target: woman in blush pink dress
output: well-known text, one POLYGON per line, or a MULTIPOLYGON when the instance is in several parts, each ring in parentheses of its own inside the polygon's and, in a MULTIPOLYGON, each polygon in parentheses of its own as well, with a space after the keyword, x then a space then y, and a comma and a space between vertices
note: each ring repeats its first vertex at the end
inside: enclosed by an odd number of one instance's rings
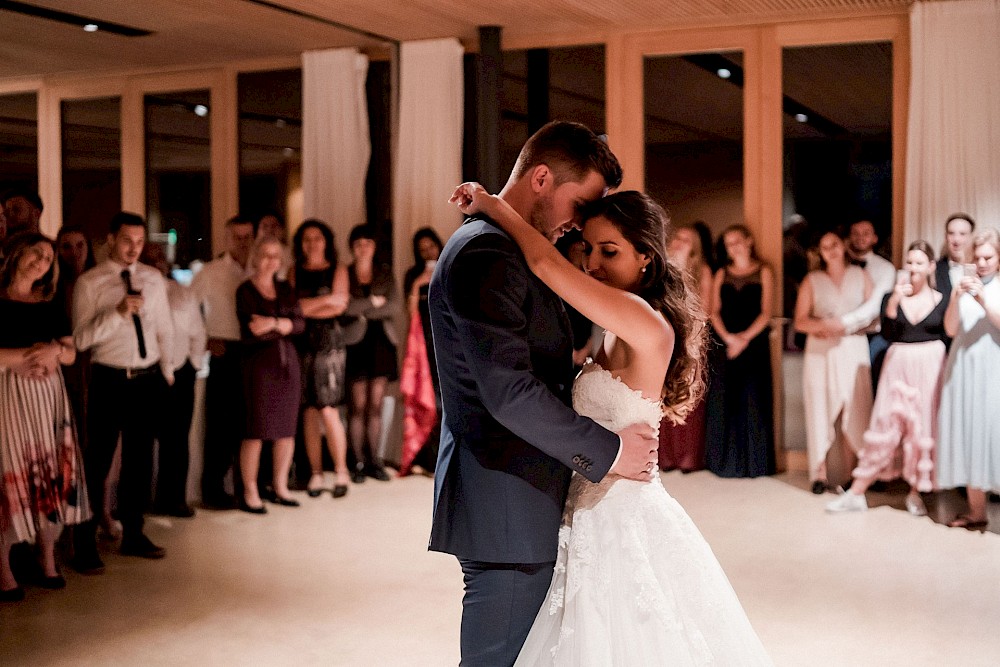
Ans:
POLYGON ((946 351, 944 341, 944 318, 947 302, 930 284, 935 271, 934 252, 926 241, 915 241, 907 250, 905 267, 893 291, 883 299, 881 333, 891 343, 884 360, 870 424, 863 437, 863 445, 850 490, 827 505, 827 512, 865 511, 867 507, 865 492, 876 479, 889 480, 903 477, 911 486, 906 501, 907 511, 916 516, 925 516, 927 511, 919 493, 933 490, 934 453, 937 436, 937 416, 946 351))

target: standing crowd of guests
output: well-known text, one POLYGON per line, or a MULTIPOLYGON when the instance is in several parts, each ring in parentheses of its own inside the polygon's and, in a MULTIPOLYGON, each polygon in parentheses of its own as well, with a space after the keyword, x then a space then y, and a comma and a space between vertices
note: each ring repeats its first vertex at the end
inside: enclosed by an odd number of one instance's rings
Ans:
MULTIPOLYGON (((351 264, 339 263, 332 230, 321 220, 309 220, 299 227, 288 249, 281 218, 269 214, 258 223, 237 216, 226 223, 226 251, 199 270, 189 288, 175 281, 163 246, 147 242, 146 221, 125 211, 111 218, 104 261, 96 261, 91 240, 81 228, 63 227, 54 242, 39 232, 42 204, 35 193, 18 190, 3 194, 0 221, 0 319, 9 325, 0 328, 0 602, 24 599, 23 581, 47 588, 64 587, 56 549, 63 526, 75 527, 65 545, 75 570, 91 575, 104 571, 100 535, 119 540, 121 554, 157 560, 167 553, 143 531, 147 512, 189 518, 196 512, 188 502, 189 446, 196 375, 207 372, 202 506, 266 514, 265 501, 292 507, 300 505, 288 489, 297 438, 301 430, 305 489, 311 498, 328 491, 337 499, 347 494, 350 482, 391 479, 380 454, 383 403, 388 383, 399 378, 393 317, 404 307, 390 268, 376 262, 376 237, 371 227, 359 226, 350 233, 351 264), (335 481, 328 487, 322 453, 325 434, 335 481), (36 559, 24 545, 35 545, 36 559)), ((419 320, 430 271, 442 245, 434 233, 423 229, 407 288, 412 313, 419 320)), ((432 400, 417 453, 431 471, 436 450, 430 436, 437 418, 432 400)), ((433 354, 422 333, 419 349, 407 350, 407 356, 433 354)))

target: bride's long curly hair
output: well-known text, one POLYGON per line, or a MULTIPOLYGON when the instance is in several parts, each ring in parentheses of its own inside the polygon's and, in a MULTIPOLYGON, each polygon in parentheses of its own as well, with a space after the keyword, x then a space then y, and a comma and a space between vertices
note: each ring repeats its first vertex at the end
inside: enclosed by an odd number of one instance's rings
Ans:
POLYGON ((661 395, 664 415, 674 423, 683 423, 705 392, 705 355, 708 337, 708 332, 698 293, 690 288, 681 271, 667 260, 666 242, 669 219, 663 208, 645 194, 635 191, 621 191, 607 196, 589 204, 582 213, 583 220, 601 216, 609 220, 638 252, 650 258, 637 293, 664 316, 674 329, 675 337, 674 349, 667 370, 661 395))

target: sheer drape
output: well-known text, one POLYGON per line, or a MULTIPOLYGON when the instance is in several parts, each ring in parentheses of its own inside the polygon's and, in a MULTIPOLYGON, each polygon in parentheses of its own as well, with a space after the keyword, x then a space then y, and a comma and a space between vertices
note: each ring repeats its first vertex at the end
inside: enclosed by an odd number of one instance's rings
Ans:
POLYGON ((461 214, 446 201, 462 177, 463 100, 463 47, 455 38, 403 43, 400 48, 399 103, 399 124, 393 190, 394 243, 397 250, 397 267, 406 267, 412 260, 410 253, 412 235, 419 228, 429 226, 446 240, 461 222, 461 214))
POLYGON ((303 141, 302 156, 303 214, 305 218, 316 217, 328 223, 335 231, 340 257, 348 258, 346 242, 349 231, 353 226, 366 222, 365 184, 371 150, 365 85, 369 61, 355 49, 324 50, 303 53, 303 141))
POLYGON ((977 226, 1000 226, 1000 3, 996 0, 957 0, 946 2, 918 2, 911 9, 911 45, 912 73, 907 152, 905 242, 923 238, 938 248, 944 239, 944 222, 949 214, 963 210, 977 219, 977 226))

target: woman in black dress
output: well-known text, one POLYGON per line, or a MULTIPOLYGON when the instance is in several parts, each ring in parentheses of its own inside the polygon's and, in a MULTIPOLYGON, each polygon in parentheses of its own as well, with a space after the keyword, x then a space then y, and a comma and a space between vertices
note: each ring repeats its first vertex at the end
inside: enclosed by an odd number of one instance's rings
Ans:
POLYGON ((45 588, 60 588, 66 585, 55 564, 55 543, 62 526, 88 521, 90 513, 82 459, 77 443, 70 403, 60 367, 74 363, 75 355, 70 322, 61 304, 53 300, 57 275, 52 242, 38 233, 24 233, 8 240, 6 258, 0 270, 0 356, 0 532, 0 601, 19 601, 25 594, 14 578, 9 561, 10 547, 17 542, 38 543, 43 576, 39 583, 45 588))
POLYGON ((713 328, 725 346, 725 359, 718 359, 720 384, 713 384, 707 407, 706 467, 721 477, 753 477, 775 473, 773 442, 772 383, 769 338, 769 324, 773 295, 773 275, 771 269, 756 257, 753 237, 744 225, 733 225, 721 235, 728 263, 716 272, 713 283, 712 318, 713 328))
POLYGON ((351 396, 349 428, 351 443, 358 462, 351 476, 355 482, 362 482, 366 475, 384 482, 390 480, 377 451, 382 428, 382 406, 388 382, 398 378, 397 346, 398 341, 392 319, 399 311, 399 294, 389 266, 374 264, 376 245, 374 230, 370 226, 360 225, 351 230, 349 241, 354 261, 349 270, 351 300, 346 314, 362 318, 361 329, 364 333, 360 341, 348 347, 346 375, 351 396))
POLYGON ((346 460, 347 439, 339 408, 345 404, 346 344, 342 327, 337 318, 346 310, 349 299, 349 286, 347 268, 338 264, 333 232, 323 221, 311 219, 304 222, 296 231, 293 241, 295 262, 292 280, 306 323, 305 334, 299 339, 302 367, 303 424, 305 448, 311 471, 306 493, 311 497, 318 497, 324 488, 324 481, 320 427, 321 418, 327 437, 327 443, 336 473, 336 481, 331 493, 335 499, 347 494, 349 478, 346 460))
POLYGON ((247 421, 240 453, 240 468, 244 488, 241 510, 263 515, 267 511, 260 498, 257 481, 263 439, 273 441, 274 462, 273 469, 274 502, 287 506, 297 506, 298 502, 290 497, 288 489, 288 476, 291 464, 300 402, 301 380, 298 356, 291 337, 304 331, 305 322, 291 286, 275 279, 282 263, 283 246, 277 239, 266 237, 257 241, 251 259, 254 270, 253 276, 238 287, 236 295, 237 316, 240 323, 243 354, 243 378, 247 421))

